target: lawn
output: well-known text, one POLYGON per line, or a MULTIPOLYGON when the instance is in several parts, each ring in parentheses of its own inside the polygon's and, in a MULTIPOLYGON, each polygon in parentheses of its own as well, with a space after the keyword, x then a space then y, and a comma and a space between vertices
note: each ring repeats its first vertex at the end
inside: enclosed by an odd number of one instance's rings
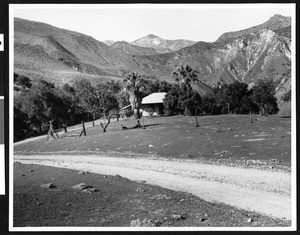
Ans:
POLYGON ((32 154, 51 153, 56 154, 60 153, 65 154, 85 154, 101 152, 128 154, 141 154, 139 156, 156 156, 168 158, 186 158, 221 162, 227 160, 257 164, 266 162, 274 164, 278 167, 290 168, 291 160, 291 119, 277 116, 253 116, 254 122, 250 122, 250 115, 218 115, 216 116, 201 116, 198 118, 200 127, 195 127, 195 117, 178 116, 164 117, 153 117, 144 119, 145 129, 141 128, 131 129, 137 122, 132 119, 123 119, 118 122, 115 120, 109 125, 106 133, 102 132, 99 120, 95 123, 95 127, 89 126, 86 128, 87 136, 79 137, 80 129, 61 134, 58 139, 51 139, 48 143, 46 136, 33 141, 21 143, 14 146, 14 150, 15 154, 32 154), (128 127, 126 130, 122 130, 121 125, 128 127))

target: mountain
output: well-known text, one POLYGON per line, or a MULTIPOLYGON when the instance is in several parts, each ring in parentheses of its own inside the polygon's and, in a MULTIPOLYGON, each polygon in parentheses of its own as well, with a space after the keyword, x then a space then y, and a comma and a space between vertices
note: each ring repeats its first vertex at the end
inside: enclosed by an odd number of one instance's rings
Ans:
POLYGON ((110 40, 105 40, 102 42, 109 46, 113 45, 115 42, 116 41, 110 40))
MULTIPOLYGON (((253 28, 231 33, 225 33, 214 43, 198 42, 174 51, 175 46, 168 48, 169 53, 154 52, 160 49, 150 47, 150 45, 167 45, 168 43, 153 34, 135 41, 143 45, 135 45, 122 41, 109 46, 89 36, 63 29, 58 28, 42 23, 15 18, 14 41, 14 69, 16 74, 26 76, 32 79, 45 79, 61 85, 66 82, 72 83, 75 79, 87 78, 94 82, 112 79, 121 80, 130 71, 134 70, 142 74, 156 77, 161 80, 174 81, 172 73, 179 66, 188 64, 199 72, 200 83, 195 85, 201 94, 208 93, 212 86, 239 81, 255 84, 258 79, 271 78, 275 82, 278 100, 284 94, 291 89, 291 31, 290 18, 276 15, 266 22, 253 28)), ((280 106, 286 107, 285 103, 280 106)))
POLYGON ((154 49, 149 47, 142 47, 134 45, 131 44, 125 41, 118 41, 111 45, 111 48, 113 48, 122 52, 125 53, 132 55, 151 55, 159 53, 154 49))
POLYGON ((287 17, 277 14, 276 14, 267 21, 265 23, 246 29, 238 31, 232 32, 228 32, 221 35, 217 40, 218 41, 226 40, 230 38, 233 39, 233 38, 237 38, 241 36, 253 33, 256 33, 264 29, 268 29, 274 31, 278 30, 291 26, 291 17, 287 17))
POLYGON ((118 49, 111 48, 104 43, 100 42, 89 36, 79 33, 59 28, 43 23, 25 20, 19 18, 15 18, 14 23, 14 63, 15 73, 35 79, 44 79, 61 85, 67 82, 71 82, 76 79, 87 78, 93 81, 98 82, 104 80, 119 79, 133 67, 138 67, 139 63, 132 61, 132 55, 122 52, 118 49))
POLYGON ((169 40, 163 39, 155 35, 151 34, 150 34, 146 36, 138 39, 132 42, 131 43, 131 44, 143 47, 148 47, 153 48, 159 52, 160 53, 166 53, 175 51, 187 46, 189 46, 195 43, 194 41, 182 39, 174 40, 169 40))

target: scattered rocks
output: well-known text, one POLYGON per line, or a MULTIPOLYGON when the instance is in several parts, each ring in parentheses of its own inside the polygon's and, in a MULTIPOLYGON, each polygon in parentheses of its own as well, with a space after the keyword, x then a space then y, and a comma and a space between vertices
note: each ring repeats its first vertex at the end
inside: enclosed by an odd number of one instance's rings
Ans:
POLYGON ((39 186, 42 188, 49 188, 47 189, 52 188, 56 188, 56 186, 51 183, 46 183, 48 184, 43 184, 39 186))
POLYGON ((145 190, 141 188, 139 188, 135 191, 140 193, 145 192, 145 190))
POLYGON ((140 219, 134 220, 131 221, 130 226, 133 227, 157 227, 158 225, 152 220, 145 218, 145 219, 141 221, 140 219))
POLYGON ((89 172, 85 171, 82 171, 78 172, 78 174, 89 174, 89 172))
POLYGON ((157 195, 149 198, 151 199, 155 199, 159 200, 164 199, 169 200, 172 198, 170 197, 169 197, 165 194, 159 194, 157 195))

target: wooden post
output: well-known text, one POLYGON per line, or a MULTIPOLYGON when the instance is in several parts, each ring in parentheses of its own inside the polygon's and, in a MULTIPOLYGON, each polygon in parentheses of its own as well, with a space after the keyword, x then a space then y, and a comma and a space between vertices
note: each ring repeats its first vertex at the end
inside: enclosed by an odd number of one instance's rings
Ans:
POLYGON ((49 128, 47 136, 47 143, 49 140, 49 135, 54 139, 56 139, 54 135, 52 121, 50 121, 49 126, 49 128))
POLYGON ((199 125, 197 117, 197 112, 198 108, 196 108, 195 119, 196 117, 196 127, 199 127, 199 125))
POLYGON ((85 128, 84 121, 82 121, 82 130, 79 136, 80 138, 83 133, 85 137, 86 136, 86 132, 85 128))
POLYGON ((67 124, 65 122, 63 125, 64 132, 67 133, 67 124))

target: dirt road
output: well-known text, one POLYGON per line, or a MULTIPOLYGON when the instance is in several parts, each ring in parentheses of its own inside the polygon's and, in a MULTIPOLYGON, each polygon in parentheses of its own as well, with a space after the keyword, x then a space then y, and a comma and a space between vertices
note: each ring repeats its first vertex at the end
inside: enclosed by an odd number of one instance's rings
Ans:
POLYGON ((81 156, 77 155, 72 156, 60 155, 38 155, 34 156, 14 155, 14 160, 25 164, 35 164, 88 171, 95 173, 113 175, 117 174, 128 179, 138 181, 144 181, 147 183, 175 190, 189 192, 207 201, 224 203, 248 210, 253 211, 283 219, 291 220, 291 177, 290 173, 285 173, 259 170, 255 169, 240 169, 242 168, 206 164, 194 162, 191 160, 178 160, 139 158, 129 158, 88 155, 81 156))

